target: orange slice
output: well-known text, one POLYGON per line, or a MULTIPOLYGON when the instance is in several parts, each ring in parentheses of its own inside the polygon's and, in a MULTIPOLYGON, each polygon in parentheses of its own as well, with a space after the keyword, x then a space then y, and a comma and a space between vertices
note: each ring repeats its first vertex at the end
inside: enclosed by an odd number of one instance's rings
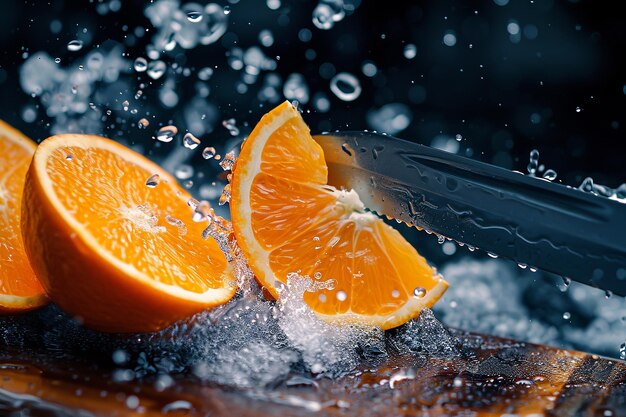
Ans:
POLYGON ((187 202, 190 197, 166 171, 139 154, 111 140, 95 136, 68 134, 50 137, 39 145, 27 175, 22 208, 23 235, 26 249, 34 269, 51 299, 63 309, 76 316, 88 326, 102 331, 121 332, 155 331, 206 308, 224 303, 234 295, 236 288, 229 264, 214 239, 202 240, 203 223, 193 223, 187 202))
POLYGON ((310 277, 314 287, 304 295, 305 302, 325 320, 373 325, 386 329, 398 326, 418 315, 423 308, 432 306, 447 289, 447 284, 400 234, 372 213, 366 211, 356 192, 338 190, 327 185, 327 170, 322 149, 312 138, 298 111, 286 101, 264 116, 245 142, 234 168, 231 187, 231 215, 235 236, 255 275, 275 298, 279 295, 277 290, 292 271, 310 277))
POLYGON ((37 279, 30 265, 24 249, 20 228, 20 211, 23 189, 27 170, 36 148, 35 143, 18 131, 0 120, 0 313, 11 313, 33 309, 47 303, 43 288, 37 279))

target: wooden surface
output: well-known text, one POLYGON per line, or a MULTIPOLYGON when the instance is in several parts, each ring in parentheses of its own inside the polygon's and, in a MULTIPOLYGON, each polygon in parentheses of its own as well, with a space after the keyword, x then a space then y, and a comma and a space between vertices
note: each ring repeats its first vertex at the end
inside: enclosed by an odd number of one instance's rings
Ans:
POLYGON ((127 382, 114 382, 111 376, 113 368, 107 361, 84 352, 50 359, 51 353, 27 346, 20 349, 4 348, 0 354, 0 415, 66 416, 135 416, 180 415, 203 416, 340 416, 423 416, 440 415, 485 416, 519 415, 574 416, 626 416, 626 363, 577 352, 452 331, 461 345, 460 353, 449 355, 398 354, 361 364, 356 371, 336 379, 322 378, 314 379, 309 375, 299 374, 270 389, 235 389, 202 382, 185 373, 175 376, 175 384, 163 391, 155 387, 155 375, 127 382), (25 409, 31 413, 17 414, 25 409))

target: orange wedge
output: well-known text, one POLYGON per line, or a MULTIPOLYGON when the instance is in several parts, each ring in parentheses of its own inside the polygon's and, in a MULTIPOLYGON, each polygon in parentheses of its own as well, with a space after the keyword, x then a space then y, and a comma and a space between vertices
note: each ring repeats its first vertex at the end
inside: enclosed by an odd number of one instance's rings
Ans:
POLYGON ((36 148, 35 143, 21 133, 0 120, 0 313, 11 313, 33 309, 47 303, 43 288, 37 279, 30 265, 24 249, 20 228, 20 211, 23 189, 27 170, 36 148))
POLYGON ((193 223, 187 202, 190 197, 166 171, 139 154, 111 140, 94 136, 68 134, 54 136, 41 143, 35 153, 27 175, 22 206, 22 230, 26 249, 32 265, 50 298, 64 310, 80 319, 89 327, 109 332, 140 332, 155 331, 206 308, 224 303, 234 295, 236 288, 229 264, 214 239, 202 240, 203 223, 193 223))
POLYGON ((447 284, 397 231, 366 210, 355 192, 338 190, 327 185, 327 170, 322 149, 312 138, 299 112, 286 101, 264 116, 245 142, 233 171, 230 207, 235 236, 255 275, 275 298, 280 294, 277 290, 292 272, 307 276, 314 282, 310 291, 305 292, 304 300, 315 312, 328 321, 373 325, 385 329, 396 327, 417 316, 423 308, 432 306, 447 289, 447 284))

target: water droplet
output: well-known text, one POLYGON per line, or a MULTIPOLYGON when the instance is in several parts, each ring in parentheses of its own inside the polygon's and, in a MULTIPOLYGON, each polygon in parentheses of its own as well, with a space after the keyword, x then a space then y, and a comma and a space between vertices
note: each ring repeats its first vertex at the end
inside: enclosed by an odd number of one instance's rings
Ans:
POLYGON ((235 162, 235 155, 234 151, 231 151, 224 155, 224 159, 219 163, 220 167, 225 171, 227 171, 231 170, 235 162))
POLYGON ((145 185, 150 188, 154 188, 159 184, 160 180, 160 175, 158 174, 153 174, 146 180, 145 185))
POLYGON ((184 135, 183 140, 183 144, 186 148, 191 149, 195 149, 199 146, 201 142, 200 139, 196 138, 192 133, 189 132, 184 135))
POLYGON ((145 72, 148 68, 148 64, 146 59, 142 57, 139 57, 135 59, 134 64, 134 68, 136 72, 145 72))
POLYGON ((344 101, 353 101, 359 97, 362 89, 359 80, 352 74, 345 72, 340 72, 331 79, 330 86, 331 91, 339 98, 344 101))
POLYGON ((421 287, 416 287, 413 292, 413 295, 418 298, 422 298, 427 294, 427 290, 425 288, 421 287))
POLYGON ((56 61, 54 62, 58 64, 61 63, 61 59, 57 57, 57 59, 56 57, 54 61, 56 61))
POLYGON ((171 142, 174 138, 178 131, 177 127, 172 125, 161 127, 157 133, 156 138, 158 140, 166 143, 171 142))
POLYGON ((147 128, 145 127, 149 126, 149 121, 145 118, 143 118, 138 121, 138 126, 141 128, 147 128))
POLYGON ((70 154, 67 154, 65 159, 68 160, 72 160, 73 158, 74 157, 70 154))
POLYGON ((222 193, 217 203, 221 206, 229 202, 230 202, 231 192, 231 185, 227 184, 224 188, 222 193))
POLYGON ((81 50, 83 46, 83 41, 79 40, 71 40, 67 45, 67 50, 73 52, 75 52, 81 50))
POLYGON ((186 180, 191 178, 194 174, 194 170, 192 166, 187 164, 181 164, 174 169, 174 174, 178 179, 182 180, 186 180))
POLYGON ((530 153, 529 159, 529 163, 527 167, 527 170, 530 176, 535 176, 538 166, 539 152, 537 149, 533 149, 530 153))
POLYGON ((147 71, 148 76, 153 79, 156 80, 162 77, 164 74, 166 70, 166 64, 162 61, 158 60, 156 61, 152 61, 148 64, 147 71))
POLYGON ((223 13, 226 15, 230 14, 231 11, 230 6, 226 5, 223 9, 223 13))
POLYGON ((410 59, 411 59, 415 58, 417 51, 417 47, 413 44, 407 44, 404 49, 404 54, 405 58, 410 59))
POLYGON ((606 299, 610 299, 611 298, 613 293, 612 292, 611 290, 606 290, 605 293, 605 297, 606 299))
POLYGON ((622 343, 620 346, 620 350, 619 351, 620 355, 619 356, 621 360, 626 360, 626 343, 622 343))
POLYGON ((394 289, 393 291, 392 289, 391 296, 394 298, 398 298, 400 296, 400 292, 399 291, 394 289))
POLYGON ((498 258, 498 255, 494 253, 491 252, 487 252, 488 256, 495 259, 496 258, 498 258))
POLYGON ((203 151, 202 153, 202 157, 207 160, 212 158, 215 156, 216 152, 215 148, 213 147, 206 147, 203 151))
POLYGON ((563 315, 563 319, 566 320, 570 320, 571 316, 572 315, 568 312, 564 312, 563 315))
POLYGON ((347 295, 345 291, 339 290, 341 291, 337 291, 336 296, 337 300, 342 301, 348 300, 347 299, 347 295))
POLYGON ((209 80, 212 75, 213 75, 214 71, 211 67, 205 67, 199 70, 197 75, 200 80, 205 81, 209 80))
POLYGON ((550 181, 554 181, 557 177, 557 172, 552 169, 547 169, 543 175, 543 178, 548 180, 550 181))
POLYGON ((341 21, 345 16, 343 0, 320 0, 320 1, 314 10, 312 16, 312 23, 318 28, 324 30, 329 30, 336 24, 334 23, 341 21))
POLYGON ((202 21, 203 16, 202 12, 198 11, 191 11, 187 12, 187 20, 193 23, 197 23, 201 21, 202 21))
POLYGON ((233 118, 231 118, 226 120, 222 121, 222 125, 227 129, 232 136, 236 136, 240 134, 239 130, 236 125, 236 120, 233 118))
POLYGON ((578 106, 577 106, 575 110, 578 114, 579 113, 582 111, 582 108, 578 106))
POLYGON ((441 244, 445 243, 446 239, 445 236, 441 235, 437 235, 437 239, 439 244, 441 244))

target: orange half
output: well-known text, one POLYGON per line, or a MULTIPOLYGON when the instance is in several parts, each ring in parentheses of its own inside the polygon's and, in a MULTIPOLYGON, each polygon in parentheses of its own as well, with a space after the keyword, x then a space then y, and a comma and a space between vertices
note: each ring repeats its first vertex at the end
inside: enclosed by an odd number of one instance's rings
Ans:
POLYGON ((47 303, 43 289, 31 267, 24 249, 20 227, 21 205, 23 189, 27 170, 37 145, 17 130, 0 120, 0 313, 11 313, 33 309, 47 303))
POLYGON ((432 306, 446 290, 448 285, 399 233, 365 208, 355 191, 338 190, 327 185, 327 170, 322 149, 312 138, 299 112, 286 101, 264 116, 245 142, 233 171, 230 207, 235 236, 257 278, 275 298, 279 296, 278 288, 287 281, 288 274, 294 272, 307 276, 313 281, 310 290, 304 293, 305 302, 318 314, 328 321, 367 324, 386 329, 396 327, 417 316, 423 308, 432 306))
POLYGON ((187 202, 190 197, 165 170, 141 155, 111 140, 95 136, 67 134, 50 137, 39 145, 27 175, 22 208, 22 228, 25 246, 33 267, 51 299, 62 308, 94 329, 116 332, 155 331, 206 308, 224 303, 232 297, 236 290, 233 274, 224 254, 213 239, 203 240, 202 232, 207 223, 193 223, 187 202))

